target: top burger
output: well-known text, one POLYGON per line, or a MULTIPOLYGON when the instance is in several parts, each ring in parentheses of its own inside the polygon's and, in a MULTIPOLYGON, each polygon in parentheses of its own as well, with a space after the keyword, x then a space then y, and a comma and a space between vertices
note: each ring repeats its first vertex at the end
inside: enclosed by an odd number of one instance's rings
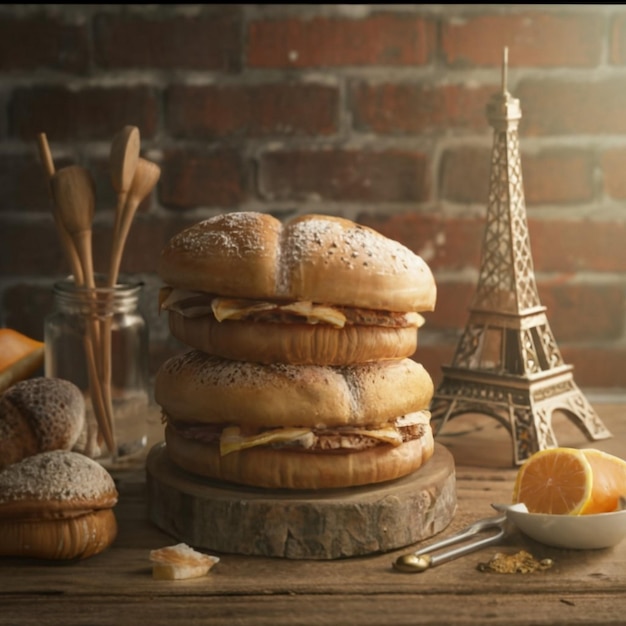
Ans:
POLYGON ((418 312, 434 310, 436 295, 435 281, 427 264, 409 249, 371 229, 337 217, 308 215, 283 222, 269 215, 255 212, 239 212, 220 215, 193 225, 172 238, 162 252, 158 271, 165 284, 160 297, 161 309, 169 311, 170 332, 189 347, 228 359, 264 363, 348 365, 412 356, 417 346, 417 330, 423 320, 418 312))

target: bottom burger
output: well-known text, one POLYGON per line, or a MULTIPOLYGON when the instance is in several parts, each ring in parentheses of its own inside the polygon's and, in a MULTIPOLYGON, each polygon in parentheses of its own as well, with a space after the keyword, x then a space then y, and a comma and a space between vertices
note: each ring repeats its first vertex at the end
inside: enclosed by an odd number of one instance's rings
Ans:
POLYGON ((428 408, 433 392, 433 382, 422 365, 408 358, 345 367, 280 365, 266 365, 222 359, 193 350, 168 359, 159 369, 155 383, 155 398, 163 413, 167 455, 173 463, 186 471, 208 478, 250 486, 277 489, 317 489, 340 488, 384 482, 405 476, 420 468, 433 455, 434 445, 428 408))

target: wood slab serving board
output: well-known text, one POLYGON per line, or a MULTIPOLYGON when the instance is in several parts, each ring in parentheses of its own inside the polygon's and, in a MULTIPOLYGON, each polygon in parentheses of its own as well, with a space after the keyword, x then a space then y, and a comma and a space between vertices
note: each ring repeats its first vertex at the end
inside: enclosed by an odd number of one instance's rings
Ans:
POLYGON ((168 459, 165 443, 159 443, 151 449, 146 462, 149 519, 158 527, 178 540, 196 548, 228 553, 302 559, 334 559, 386 552, 418 542, 440 532, 449 524, 456 510, 456 485, 454 460, 450 452, 440 444, 436 444, 433 456, 424 466, 409 476, 383 484, 347 489, 312 491, 264 490, 208 481, 179 469, 168 459))

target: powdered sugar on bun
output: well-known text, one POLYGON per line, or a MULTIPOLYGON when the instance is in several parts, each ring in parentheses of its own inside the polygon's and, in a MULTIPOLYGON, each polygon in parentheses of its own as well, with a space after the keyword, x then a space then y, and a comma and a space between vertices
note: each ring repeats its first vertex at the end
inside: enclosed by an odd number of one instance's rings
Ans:
POLYGON ((39 377, 20 381, 5 391, 0 398, 0 469, 31 455, 50 450, 70 450, 76 443, 84 427, 85 402, 81 391, 72 383, 64 379, 39 377))
POLYGON ((155 399, 168 415, 175 420, 208 423, 231 423, 261 426, 337 426, 381 424, 405 414, 421 410, 428 406, 433 392, 433 381, 423 366, 410 358, 342 367, 272 364, 264 365, 250 362, 225 360, 195 350, 169 358, 160 368, 155 379, 155 399))
POLYGON ((165 247, 161 255, 159 274, 167 284, 176 287, 233 297, 306 300, 341 305, 393 311, 427 311, 434 309, 436 290, 433 275, 423 259, 398 242, 385 237, 377 231, 342 218, 314 214, 298 217, 283 223, 269 215, 253 212, 240 212, 220 215, 194 225, 175 236, 165 247))
POLYGON ((110 475, 100 464, 81 454, 69 451, 56 450, 42 453, 29 457, 4 469, 0 474, 0 518, 10 517, 33 516, 39 517, 71 515, 75 511, 110 508, 116 504, 118 495, 113 479, 110 475))

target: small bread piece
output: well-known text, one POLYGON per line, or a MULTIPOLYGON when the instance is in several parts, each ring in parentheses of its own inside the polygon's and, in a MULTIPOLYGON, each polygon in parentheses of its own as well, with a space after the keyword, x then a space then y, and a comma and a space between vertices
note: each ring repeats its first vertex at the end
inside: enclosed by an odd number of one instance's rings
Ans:
POLYGON ((178 580, 196 578, 206 575, 213 566, 221 560, 217 557, 200 553, 183 542, 173 546, 165 547, 150 551, 150 559, 153 564, 152 572, 155 579, 164 580, 178 580))
POLYGON ((0 397, 0 470, 29 456, 52 450, 71 450, 78 440, 84 428, 85 418, 85 404, 83 396, 78 387, 69 381, 57 378, 38 377, 21 381, 7 389, 0 397))
POLYGON ((81 454, 69 451, 55 450, 31 456, 9 466, 0 473, 0 556, 14 556, 50 559, 71 559, 88 557, 103 551, 114 541, 117 533, 117 523, 112 509, 117 502, 118 494, 112 477, 100 464, 81 454))

